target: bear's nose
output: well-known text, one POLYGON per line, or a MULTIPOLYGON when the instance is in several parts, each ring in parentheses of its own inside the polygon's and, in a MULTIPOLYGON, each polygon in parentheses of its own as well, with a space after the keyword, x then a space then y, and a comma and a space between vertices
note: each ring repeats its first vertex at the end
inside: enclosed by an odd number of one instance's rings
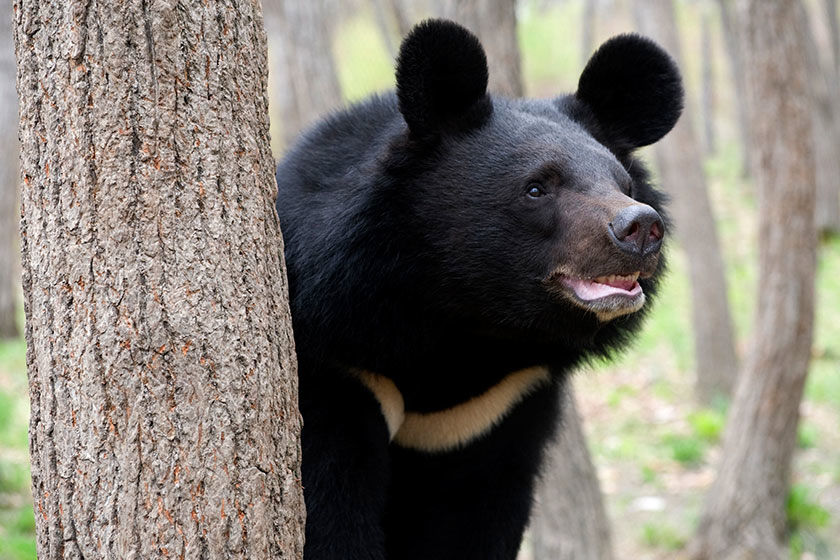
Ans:
POLYGON ((637 256, 646 256, 656 252, 660 249, 664 231, 664 225, 660 216, 654 209, 647 205, 641 204, 636 204, 625 207, 617 214, 609 225, 609 232, 613 241, 623 252, 637 256))

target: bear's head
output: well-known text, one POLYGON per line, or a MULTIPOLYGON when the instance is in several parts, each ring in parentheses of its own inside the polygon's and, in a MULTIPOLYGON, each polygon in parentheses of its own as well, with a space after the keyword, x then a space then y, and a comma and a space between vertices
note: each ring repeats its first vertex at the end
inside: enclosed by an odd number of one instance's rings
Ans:
POLYGON ((582 338, 600 344, 617 341, 637 323, 664 267, 661 247, 667 228, 662 195, 650 186, 644 166, 633 155, 634 150, 657 141, 672 128, 682 111, 683 91, 680 75, 672 59, 652 41, 637 35, 620 35, 603 44, 584 67, 576 93, 545 100, 513 100, 487 95, 488 68, 481 44, 469 31, 452 22, 431 19, 415 27, 402 43, 397 65, 397 99, 406 128, 389 146, 388 174, 398 188, 401 225, 414 236, 427 259, 422 268, 431 305, 443 308, 452 316, 474 319, 488 330, 514 333, 548 343, 562 337, 578 344, 582 338))

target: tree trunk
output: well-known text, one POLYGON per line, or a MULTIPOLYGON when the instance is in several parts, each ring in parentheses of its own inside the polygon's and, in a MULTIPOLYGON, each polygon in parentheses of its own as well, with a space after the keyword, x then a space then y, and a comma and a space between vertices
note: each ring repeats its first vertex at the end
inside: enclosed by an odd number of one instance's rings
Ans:
MULTIPOLYGON (((716 395, 731 395, 738 368, 734 345, 724 269, 702 163, 702 153, 695 136, 691 107, 687 106, 675 128, 654 148, 663 185, 673 195, 672 210, 676 224, 677 236, 688 257, 689 274, 692 290, 692 319, 696 364, 695 392, 699 402, 710 403, 716 395)), ((636 14, 640 30, 657 41, 679 61, 681 54, 672 0, 635 0, 636 14)))
POLYGON ((718 0, 724 40, 732 83, 734 87, 734 96, 737 114, 739 137, 740 135, 742 175, 747 178, 751 169, 751 149, 752 145, 750 128, 749 113, 747 102, 743 55, 741 48, 739 34, 740 27, 736 13, 733 9, 732 0, 718 0))
POLYGON ((370 4, 373 10, 375 19, 378 26, 390 58, 394 61, 398 53, 396 44, 392 37, 391 26, 389 20, 389 9, 394 14, 393 6, 393 2, 388 2, 387 7, 385 4, 386 0, 371 0, 370 4))
POLYGON ((281 243, 274 206, 276 187, 268 134, 265 36, 258 2, 179 0, 178 5, 144 0, 15 0, 15 30, 20 98, 22 257, 28 369, 31 402, 30 439, 38 555, 42 558, 302 558, 303 520, 296 371, 281 243))
POLYGON ((272 33, 272 51, 277 53, 273 70, 288 80, 275 87, 275 100, 279 102, 282 132, 285 146, 289 146, 297 137, 299 133, 329 111, 339 108, 342 103, 341 89, 332 53, 332 36, 335 10, 339 7, 323 0, 264 0, 267 18, 276 18, 276 26, 273 22, 270 27, 276 27, 280 33, 272 33))
POLYGON ((704 128, 704 154, 714 154, 716 150, 715 119, 715 100, 714 95, 715 89, 713 65, 714 57, 712 45, 710 18, 708 13, 703 13, 701 27, 702 84, 702 117, 704 128))
POLYGON ((589 455, 579 413, 576 409, 574 395, 570 385, 569 390, 561 396, 564 422, 557 443, 549 448, 543 476, 539 484, 535 509, 531 523, 531 532, 534 545, 534 560, 609 560, 613 558, 609 525, 602 499, 596 471, 589 455))
POLYGON ((815 217, 817 231, 823 235, 831 235, 840 232, 840 94, 840 81, 832 53, 819 48, 815 39, 821 25, 820 16, 828 12, 811 12, 811 22, 808 28, 814 31, 806 36, 808 67, 814 95, 813 110, 814 151, 816 163, 816 212, 815 217))
POLYGON ((598 0, 584 0, 582 21, 581 44, 581 68, 584 68, 594 50, 594 45, 595 25, 597 18, 597 4, 598 0))
POLYGON ((12 35, 12 1, 6 0, 1 3, 0 28, 0 129, 3 135, 0 139, 0 338, 13 338, 20 335, 17 323, 18 295, 19 290, 18 241, 19 214, 17 210, 18 158, 19 149, 16 131, 18 118, 17 107, 17 95, 14 87, 15 81, 15 69, 14 46, 12 35))
POLYGON ((489 72, 488 91, 510 97, 519 97, 523 95, 520 55, 516 27, 516 0, 448 0, 444 15, 462 24, 478 36, 484 46, 487 56, 489 72))
POLYGON ((840 20, 838 20, 837 0, 824 0, 824 11, 828 26, 831 45, 832 61, 836 73, 840 73, 840 20))
POLYGON ((791 461, 796 439, 798 412, 810 356, 814 307, 814 280, 817 243, 814 224, 815 176, 812 149, 810 87, 806 56, 806 35, 808 31, 802 6, 797 0, 748 0, 743 4, 744 44, 756 165, 754 172, 759 198, 759 280, 753 343, 730 410, 718 477, 710 488, 691 555, 696 559, 786 558, 781 542, 786 529, 784 505, 789 486, 791 461))
POLYGON ((390 0, 390 5, 397 23, 398 30, 401 38, 404 38, 414 24, 415 22, 415 16, 412 7, 417 3, 410 0, 390 0))

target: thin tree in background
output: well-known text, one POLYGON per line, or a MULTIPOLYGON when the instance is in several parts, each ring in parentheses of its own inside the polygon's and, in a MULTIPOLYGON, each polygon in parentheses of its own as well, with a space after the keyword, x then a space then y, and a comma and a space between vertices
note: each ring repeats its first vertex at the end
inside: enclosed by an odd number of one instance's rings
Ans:
POLYGON ((734 95, 740 142, 741 164, 741 170, 744 177, 749 175, 751 168, 751 139, 750 124, 746 92, 744 62, 739 39, 740 27, 737 13, 734 8, 733 0, 717 0, 719 8, 723 35, 729 66, 731 81, 734 87, 734 95))
POLYGON ((702 94, 701 98, 704 139, 704 150, 707 155, 716 153, 715 114, 715 85, 713 63, 714 65, 714 57, 710 17, 707 11, 703 11, 701 23, 701 48, 702 70, 702 94))
POLYGON ((6 0, 0 3, 3 12, 0 18, 0 130, 4 134, 0 141, 0 203, 0 338, 14 338, 20 335, 17 322, 18 296, 20 286, 18 260, 18 237, 19 215, 17 211, 17 188, 19 177, 18 169, 17 108, 17 95, 15 89, 15 64, 14 43, 12 35, 12 1, 6 0))
MULTIPOLYGON (((822 35, 819 28, 824 24, 823 18, 832 7, 826 4, 825 11, 818 7, 810 12, 811 18, 810 28, 813 32, 806 36, 808 66, 813 87, 814 149, 816 164, 817 199, 815 216, 817 231, 826 236, 840 233, 840 78, 832 48, 826 49, 823 45, 818 46, 815 37, 822 35)), ((825 23, 829 37, 829 43, 833 42, 830 17, 825 23)))
POLYGON ((412 8, 416 3, 416 1, 406 0, 390 0, 390 4, 396 20, 399 34, 401 38, 405 37, 415 23, 415 15, 412 8))
POLYGON ((589 453, 571 384, 563 399, 563 423, 559 436, 559 441, 548 448, 531 524, 534 560, 611 560, 613 556, 610 529, 595 468, 589 453))
POLYGON ((593 52, 594 46, 595 29, 597 17, 598 0, 584 0, 582 20, 581 45, 581 67, 585 66, 593 52))
POLYGON ((16 0, 14 15, 20 101, 22 264, 31 409, 30 446, 38 556, 45 559, 70 558, 302 558, 304 508, 300 480, 300 452, 296 370, 281 242, 274 206, 276 187, 268 134, 266 48, 258 2, 181 0, 177 6, 143 1, 16 0))
MULTIPOLYGON (((696 372, 695 393, 700 402, 711 403, 716 396, 731 395, 738 369, 721 251, 708 193, 702 161, 702 151, 695 136, 692 110, 688 105, 676 127, 654 148, 662 182, 668 192, 673 194, 671 206, 676 226, 677 238, 687 254, 688 270, 692 291, 692 330, 695 349, 696 372)), ((681 53, 672 0, 635 0, 634 6, 639 30, 656 40, 680 62, 681 53)))
POLYGON ((446 5, 442 15, 460 23, 469 29, 481 39, 486 52, 489 68, 489 76, 488 91, 510 97, 519 97, 523 95, 523 84, 521 70, 521 63, 516 26, 516 2, 512 0, 446 0, 446 5))
POLYGON ((836 73, 840 73, 840 16, 838 16, 837 0, 824 0, 823 4, 824 12, 828 26, 832 57, 834 68, 836 73))
POLYGON ((342 104, 341 88, 332 52, 333 27, 336 22, 337 3, 333 6, 333 0, 264 0, 264 4, 271 43, 274 79, 273 98, 278 104, 284 146, 290 145, 302 130, 330 111, 339 108, 342 104))
POLYGON ((386 0, 370 0, 376 22, 386 47, 389 57, 395 61, 397 54, 397 45, 392 35, 390 20, 390 15, 396 16, 396 11, 394 8, 395 2, 386 0))
POLYGON ((785 502, 789 487, 792 457, 795 447, 800 403, 807 374, 812 342, 817 238, 814 223, 815 186, 810 81, 806 58, 808 29, 803 8, 798 0, 747 0, 741 16, 756 165, 754 170, 759 206, 759 279, 752 345, 729 413, 718 475, 708 494, 691 554, 694 559, 722 560, 747 558, 776 559, 787 558, 782 542, 786 531, 785 502))

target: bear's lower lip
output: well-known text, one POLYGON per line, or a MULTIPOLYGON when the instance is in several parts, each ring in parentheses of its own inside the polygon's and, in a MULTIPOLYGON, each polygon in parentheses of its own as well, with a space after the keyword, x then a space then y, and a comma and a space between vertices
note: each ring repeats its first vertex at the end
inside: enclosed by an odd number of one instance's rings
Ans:
POLYGON ((639 310, 645 304, 645 295, 642 288, 638 282, 639 272, 624 276, 605 276, 594 278, 579 278, 564 276, 560 278, 570 300, 586 310, 595 313, 598 318, 604 322, 639 310))

